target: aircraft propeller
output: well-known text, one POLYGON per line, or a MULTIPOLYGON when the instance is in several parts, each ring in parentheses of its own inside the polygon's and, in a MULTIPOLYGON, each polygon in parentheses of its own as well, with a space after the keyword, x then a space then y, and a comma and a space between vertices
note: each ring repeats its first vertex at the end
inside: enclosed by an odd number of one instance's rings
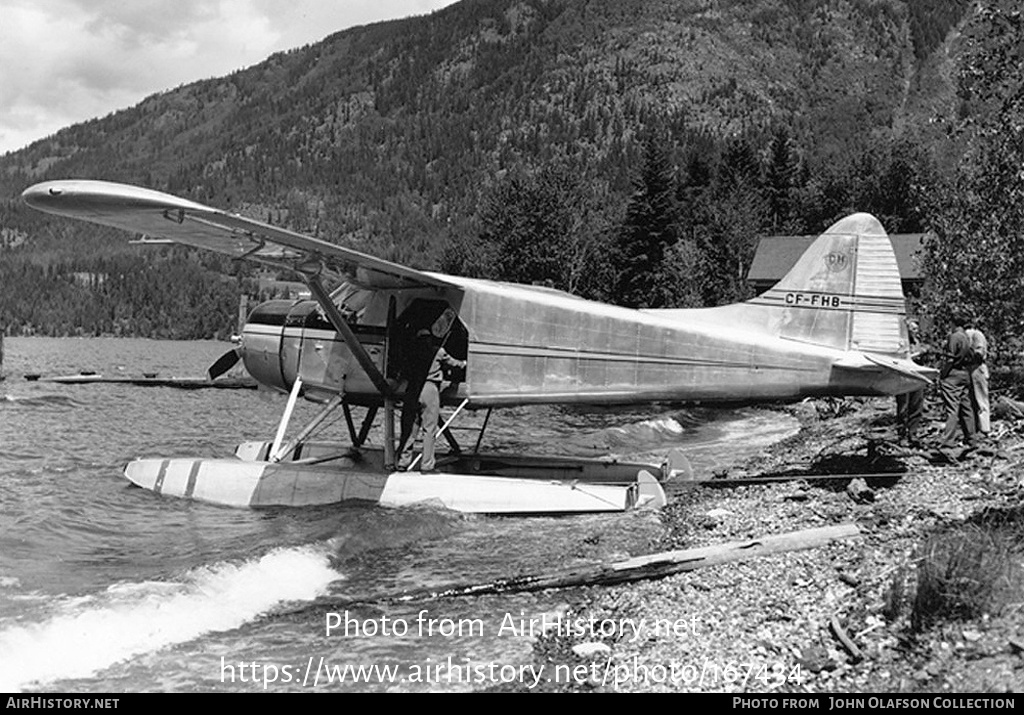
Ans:
POLYGON ((237 347, 230 350, 218 358, 208 369, 208 377, 213 380, 227 372, 237 364, 241 357, 240 347, 237 347))

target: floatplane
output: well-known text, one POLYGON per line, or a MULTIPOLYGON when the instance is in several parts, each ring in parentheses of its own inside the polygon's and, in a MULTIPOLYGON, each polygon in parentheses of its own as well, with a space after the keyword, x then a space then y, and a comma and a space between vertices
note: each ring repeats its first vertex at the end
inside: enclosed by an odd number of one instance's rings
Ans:
POLYGON ((311 300, 263 302, 249 314, 238 347, 216 362, 210 376, 225 372, 239 359, 255 380, 289 395, 274 440, 240 444, 230 459, 141 458, 126 465, 127 480, 158 493, 233 506, 314 505, 352 500, 399 506, 432 500, 454 510, 482 513, 550 513, 617 511, 666 503, 662 483, 688 466, 677 451, 661 465, 616 460, 537 457, 481 451, 481 439, 492 409, 525 405, 622 405, 662 402, 783 401, 815 396, 892 395, 913 391, 930 382, 934 372, 911 361, 900 275, 888 235, 875 217, 861 213, 840 220, 817 239, 784 278, 766 293, 745 302, 713 308, 637 310, 590 301, 550 288, 467 278, 409 268, 313 237, 146 188, 99 181, 65 180, 36 184, 22 193, 26 204, 41 211, 122 229, 150 240, 180 243, 298 273, 310 289, 311 300), (406 393, 400 365, 414 334, 443 324, 446 351, 467 365, 442 394, 442 404, 453 411, 437 425, 451 451, 439 458, 436 475, 401 467, 395 439, 396 411, 418 396, 406 393), (452 434, 453 423, 469 412, 487 414, 474 448, 464 450, 452 434), (344 412, 349 443, 312 438, 335 410, 344 412), (323 406, 291 439, 286 439, 296 401, 301 397, 323 406), (367 438, 380 415, 384 444, 374 447, 367 438), (353 409, 364 410, 358 426, 353 409))

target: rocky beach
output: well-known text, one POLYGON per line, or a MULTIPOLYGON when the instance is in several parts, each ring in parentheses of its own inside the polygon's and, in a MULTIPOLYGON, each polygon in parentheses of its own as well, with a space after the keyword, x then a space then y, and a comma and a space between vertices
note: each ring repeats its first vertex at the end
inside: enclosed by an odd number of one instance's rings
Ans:
POLYGON ((925 447, 914 451, 898 444, 891 398, 822 399, 776 408, 799 417, 802 430, 753 459, 672 487, 672 498, 661 514, 664 535, 646 553, 712 546, 831 526, 855 527, 855 535, 785 551, 612 586, 595 585, 569 592, 558 621, 580 625, 573 633, 555 632, 535 642, 534 658, 545 665, 588 675, 570 685, 548 684, 544 689, 621 692, 842 693, 1007 693, 1024 686, 1024 620, 1020 587, 1024 518, 1020 486, 1024 455, 1024 420, 1014 399, 996 400, 991 438, 976 450, 935 451, 943 415, 937 395, 930 395, 923 433, 925 447))

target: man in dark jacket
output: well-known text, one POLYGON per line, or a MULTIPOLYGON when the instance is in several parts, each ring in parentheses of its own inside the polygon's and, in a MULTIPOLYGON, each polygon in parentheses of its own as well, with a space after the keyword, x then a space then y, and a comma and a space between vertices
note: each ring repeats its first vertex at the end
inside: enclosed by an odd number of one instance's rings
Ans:
POLYGON ((466 362, 453 357, 442 346, 454 318, 454 312, 445 311, 429 329, 423 328, 419 330, 410 348, 408 363, 411 367, 403 407, 398 455, 402 453, 413 432, 418 413, 423 431, 422 456, 419 466, 422 473, 434 472, 435 462, 434 456, 436 433, 440 411, 440 394, 450 381, 446 378, 450 371, 466 367, 466 362))

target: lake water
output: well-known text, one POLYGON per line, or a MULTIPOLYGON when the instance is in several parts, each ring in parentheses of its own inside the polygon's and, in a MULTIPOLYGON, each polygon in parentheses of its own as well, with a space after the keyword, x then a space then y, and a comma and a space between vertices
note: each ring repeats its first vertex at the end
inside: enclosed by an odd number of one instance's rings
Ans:
MULTIPOLYGON (((230 509, 161 496, 130 486, 121 473, 126 462, 141 456, 230 456, 240 440, 272 439, 288 396, 259 390, 190 390, 110 384, 63 385, 24 379, 25 374, 64 375, 89 370, 105 375, 197 376, 232 345, 224 343, 105 339, 7 338, 0 391, 0 692, 307 691, 465 691, 508 681, 530 682, 533 637, 518 626, 563 608, 573 594, 566 591, 403 601, 380 600, 380 595, 489 580, 646 553, 662 532, 658 511, 555 517, 486 517, 423 508, 392 509, 347 505, 294 509, 230 509), (307 607, 325 597, 338 607, 307 607)), ((595 456, 609 454, 659 461, 671 448, 681 448, 699 473, 732 463, 796 431, 794 419, 758 409, 688 409, 656 406, 630 409, 518 408, 495 413, 488 430, 490 446, 595 456)), ((316 410, 313 405, 300 405, 293 426, 316 410)), ((687 491, 668 486, 669 499, 684 499, 687 491)))

